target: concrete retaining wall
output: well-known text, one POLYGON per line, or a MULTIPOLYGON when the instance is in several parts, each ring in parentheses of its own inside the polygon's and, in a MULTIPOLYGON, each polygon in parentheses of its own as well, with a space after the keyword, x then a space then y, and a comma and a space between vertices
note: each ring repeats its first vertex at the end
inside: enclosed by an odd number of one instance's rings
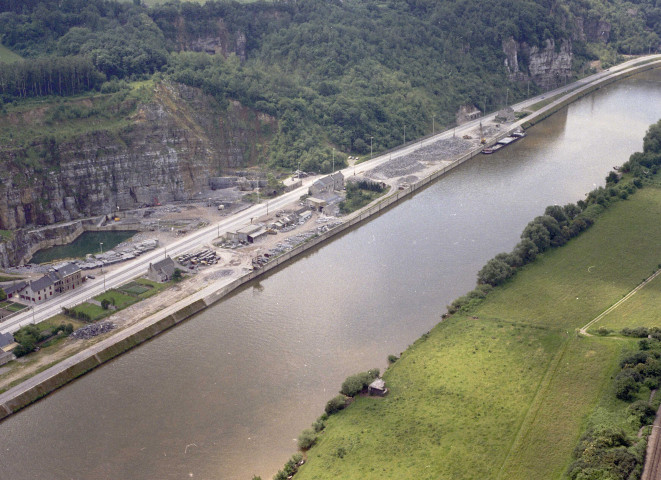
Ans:
MULTIPOLYGON (((445 174, 481 152, 480 147, 459 157, 451 164, 437 171, 406 188, 389 195, 365 210, 352 215, 342 224, 271 260, 260 269, 249 273, 220 288, 202 299, 191 298, 191 303, 171 314, 165 314, 148 324, 130 327, 98 345, 88 349, 35 376, 37 383, 33 386, 26 389, 18 386, 0 395, 0 421, 24 407, 89 371, 181 322, 224 298, 228 294, 245 284, 290 261, 300 254, 325 242, 334 236, 354 226, 387 209, 401 200, 424 188, 445 174)), ((642 71, 661 67, 661 61, 656 61, 627 72, 610 77, 599 84, 579 88, 567 99, 552 103, 511 126, 509 130, 498 136, 494 142, 522 126, 526 128, 535 124, 572 102, 604 86, 642 71)))

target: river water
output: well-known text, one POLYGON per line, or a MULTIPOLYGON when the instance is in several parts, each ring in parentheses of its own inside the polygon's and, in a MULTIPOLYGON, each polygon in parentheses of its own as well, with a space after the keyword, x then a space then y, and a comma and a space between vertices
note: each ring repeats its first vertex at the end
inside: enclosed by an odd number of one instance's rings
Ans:
POLYGON ((448 302, 473 288, 478 269, 498 252, 512 250, 525 224, 550 204, 574 202, 603 182, 608 171, 642 148, 642 138, 649 125, 658 120, 661 97, 661 72, 643 74, 601 90, 573 104, 532 129, 525 139, 491 156, 476 157, 414 197, 245 288, 179 326, 107 364, 0 423, 0 471, 5 479, 247 479, 256 474, 267 480, 296 450, 295 436, 313 422, 347 375, 374 367, 385 368, 387 354, 397 354, 437 323, 448 302))

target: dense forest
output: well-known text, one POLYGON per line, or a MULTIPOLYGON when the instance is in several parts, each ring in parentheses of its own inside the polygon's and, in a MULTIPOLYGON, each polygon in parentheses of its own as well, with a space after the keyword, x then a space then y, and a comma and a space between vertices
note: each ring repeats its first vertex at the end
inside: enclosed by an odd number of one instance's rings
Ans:
POLYGON ((127 2, 104 0, 0 0, 0 42, 25 58, 20 62, 0 65, 0 98, 5 104, 36 96, 72 95, 87 91, 113 91, 130 81, 154 76, 201 88, 227 106, 229 99, 278 118, 279 127, 264 161, 275 167, 328 170, 333 147, 343 152, 366 153, 372 136, 375 150, 389 148, 408 140, 430 132, 433 124, 450 127, 455 121, 455 113, 462 104, 492 111, 540 87, 527 70, 525 52, 571 45, 573 75, 587 73, 590 61, 615 62, 621 54, 639 54, 658 50, 661 29, 661 9, 655 1, 551 0, 405 0, 319 0, 254 2, 246 3, 210 1, 203 4, 169 1, 149 8, 138 0, 127 2), (520 47, 520 76, 508 75, 503 44, 510 40, 520 47))

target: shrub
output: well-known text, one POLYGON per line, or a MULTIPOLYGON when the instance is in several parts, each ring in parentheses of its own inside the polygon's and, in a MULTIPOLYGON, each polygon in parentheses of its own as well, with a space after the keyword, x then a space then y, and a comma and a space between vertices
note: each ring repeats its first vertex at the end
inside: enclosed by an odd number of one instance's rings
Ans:
POLYGON ((612 331, 603 326, 602 326, 597 330, 597 334, 603 336, 609 335, 612 331))
POLYGON ((615 391, 616 397, 622 400, 628 401, 632 400, 634 396, 639 390, 639 385, 636 380, 632 375, 626 374, 622 374, 625 372, 621 372, 616 376, 615 383, 615 391))
POLYGON ((312 427, 316 433, 321 432, 325 427, 325 421, 321 417, 319 418, 313 422, 312 427))
POLYGON ((632 329, 630 328, 626 328, 626 327, 621 330, 622 335, 640 338, 648 337, 649 333, 649 330, 645 327, 636 327, 632 329))
POLYGON ((302 450, 307 450, 313 446, 317 440, 317 436, 315 431, 311 429, 306 429, 302 431, 298 438, 298 447, 302 450))
POLYGON ((655 411, 648 402, 641 400, 633 403, 627 407, 627 411, 630 415, 636 422, 636 426, 639 427, 653 422, 656 413, 655 411))
POLYGON ((337 395, 337 396, 328 401, 325 408, 325 412, 329 415, 333 414, 340 411, 346 407, 346 399, 344 395, 337 395))
POLYGON ((387 356, 387 359, 389 364, 393 364, 394 363, 400 358, 395 355, 391 354, 387 356))
POLYGON ((512 276, 514 272, 513 268, 502 260, 495 258, 489 261, 478 273, 478 282, 481 284, 488 284, 494 286, 500 285, 512 276))
POLYGON ((104 298, 101 302, 101 307, 105 310, 107 310, 109 308, 110 302, 111 301, 106 298, 104 298))
POLYGON ((379 369, 373 369, 366 372, 362 372, 348 377, 343 383, 340 392, 341 393, 347 396, 352 397, 364 390, 373 380, 379 376, 379 369))

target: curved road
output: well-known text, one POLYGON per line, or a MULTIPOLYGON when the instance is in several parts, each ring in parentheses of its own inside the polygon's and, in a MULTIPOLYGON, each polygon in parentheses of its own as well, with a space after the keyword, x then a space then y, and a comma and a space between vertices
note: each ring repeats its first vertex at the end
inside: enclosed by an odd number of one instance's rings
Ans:
MULTIPOLYGON (((216 224, 196 231, 166 246, 145 254, 131 261, 117 267, 112 271, 105 274, 105 281, 100 275, 96 280, 86 282, 81 289, 64 294, 13 317, 0 324, 0 333, 14 332, 24 325, 41 322, 61 312, 62 307, 70 307, 102 293, 106 289, 114 288, 146 273, 149 264, 159 260, 167 255, 176 256, 192 251, 224 234, 250 222, 251 218, 258 218, 266 214, 267 209, 274 211, 295 202, 306 193, 309 186, 316 178, 311 177, 305 179, 302 186, 277 198, 253 206, 216 224)), ((407 155, 425 146, 457 134, 461 135, 472 130, 482 122, 495 120, 495 112, 457 127, 412 143, 399 149, 352 167, 345 168, 342 172, 346 176, 352 175, 359 169, 358 173, 371 169, 392 159, 407 155)), ((661 55, 652 55, 634 59, 613 67, 606 71, 589 76, 573 83, 526 100, 511 106, 516 110, 527 108, 541 101, 563 93, 567 94, 621 72, 642 62, 661 59, 661 55)))

